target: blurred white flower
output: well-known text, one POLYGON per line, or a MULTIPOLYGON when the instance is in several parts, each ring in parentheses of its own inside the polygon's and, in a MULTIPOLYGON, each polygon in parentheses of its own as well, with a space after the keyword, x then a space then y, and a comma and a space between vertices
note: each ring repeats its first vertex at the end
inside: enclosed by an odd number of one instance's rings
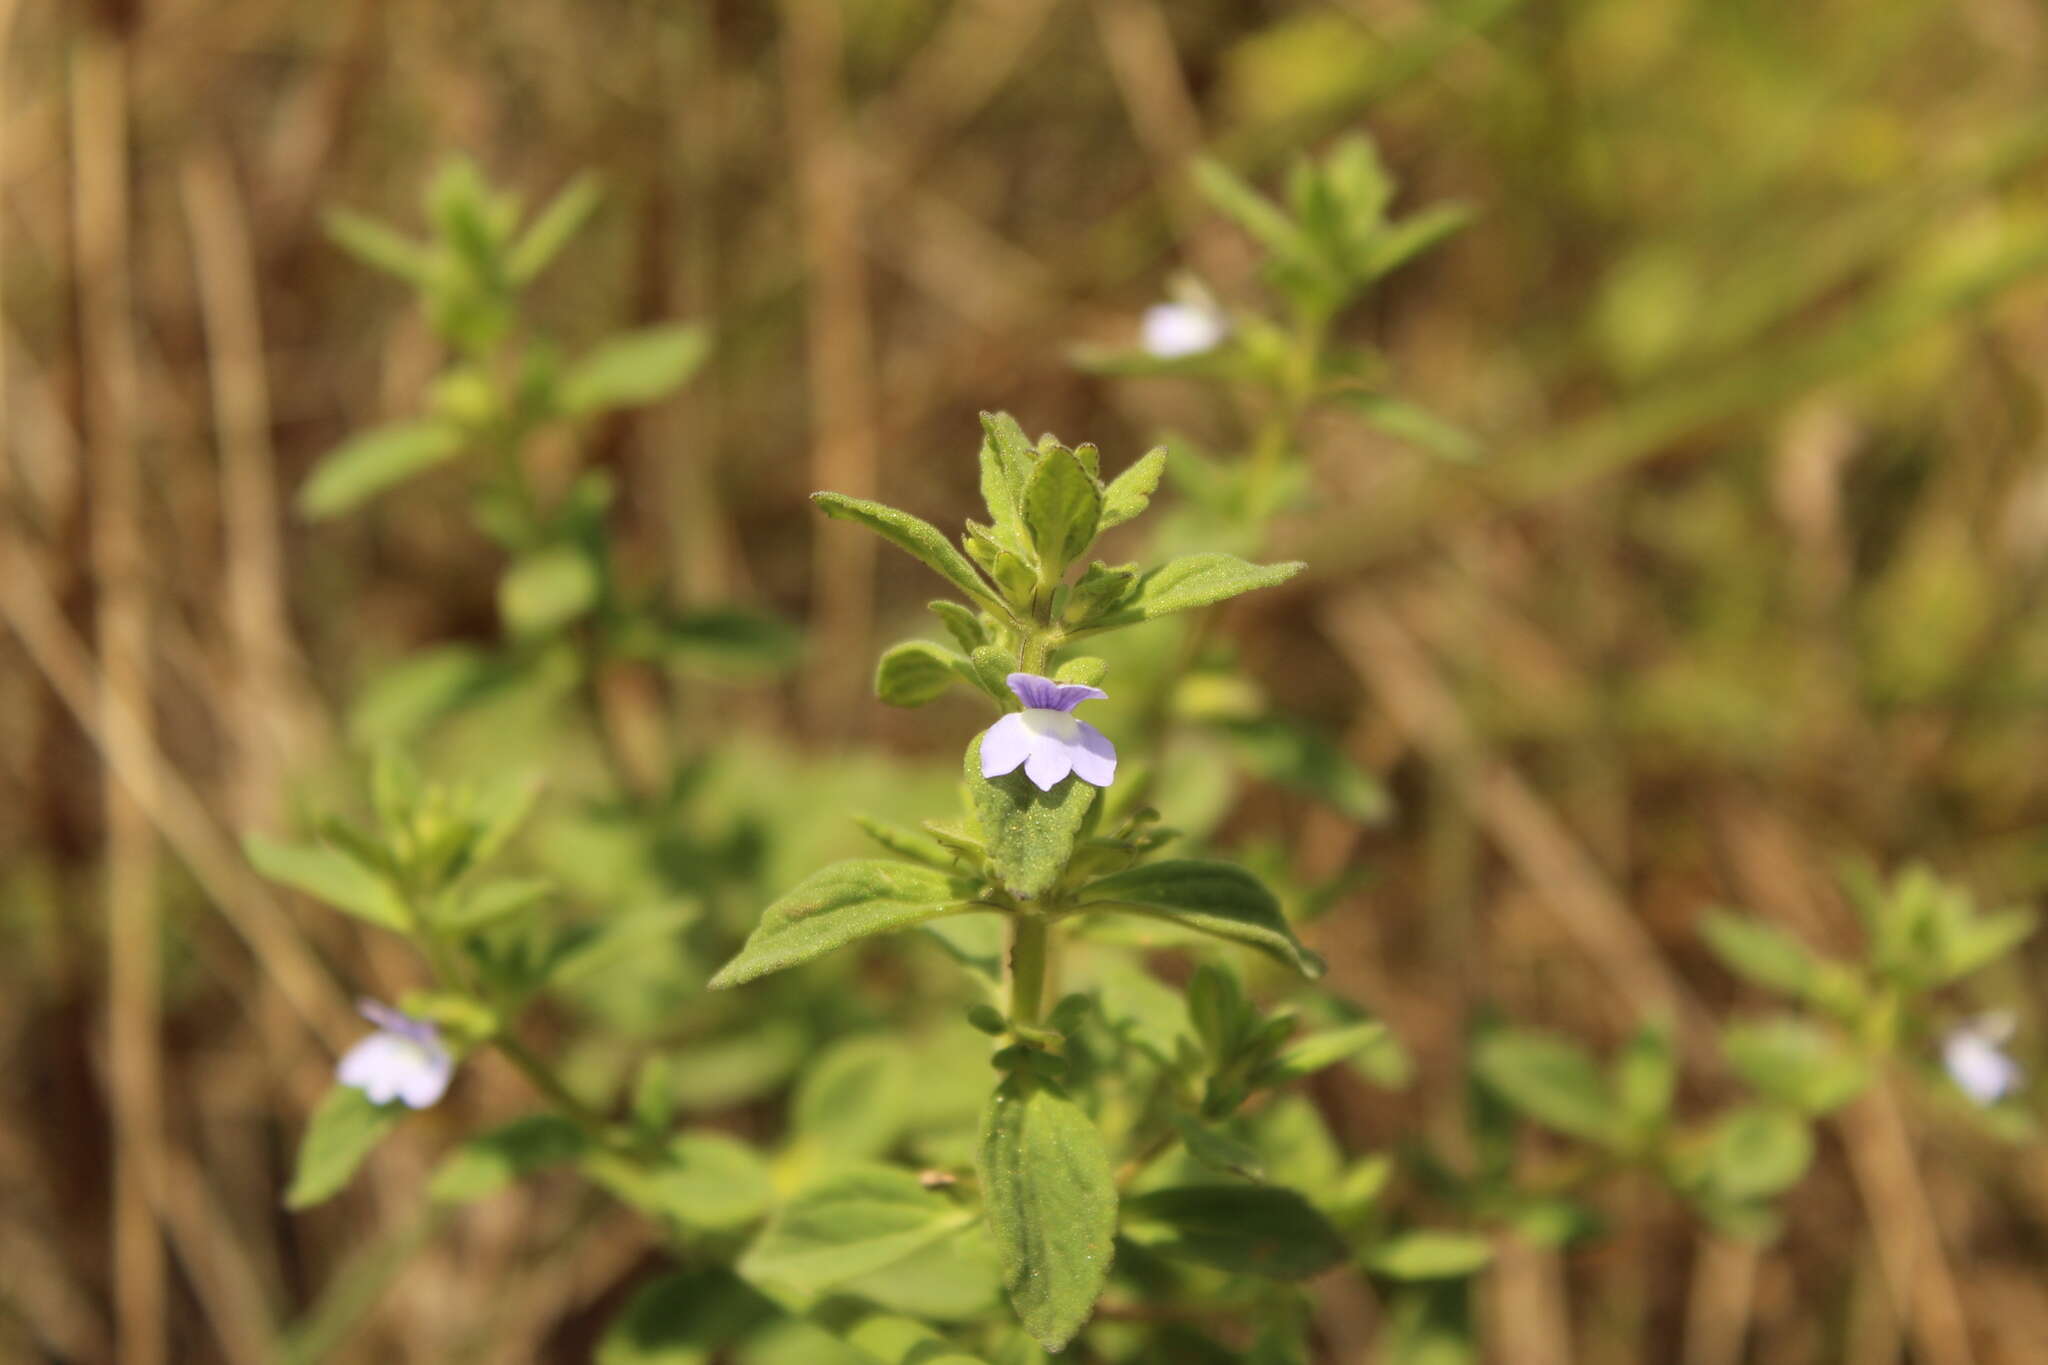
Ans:
POLYGON ((430 1107, 444 1095, 455 1066, 434 1025, 371 1000, 358 1001, 358 1009, 378 1030, 354 1045, 337 1066, 337 1081, 364 1093, 374 1104, 387 1104, 395 1099, 416 1110, 430 1107))
POLYGON ((1950 1031, 1942 1045, 1943 1064, 1957 1087, 1979 1106, 1991 1106, 2014 1091, 2023 1079, 2020 1066, 2003 1050, 2013 1033, 2013 1018, 2008 1013, 1980 1017, 1950 1031))
POLYGON ((1157 359, 1179 359, 1205 353, 1217 347, 1228 334, 1227 320, 1216 310, 1193 303, 1173 302, 1153 305, 1145 311, 1142 326, 1142 344, 1145 351, 1157 359))

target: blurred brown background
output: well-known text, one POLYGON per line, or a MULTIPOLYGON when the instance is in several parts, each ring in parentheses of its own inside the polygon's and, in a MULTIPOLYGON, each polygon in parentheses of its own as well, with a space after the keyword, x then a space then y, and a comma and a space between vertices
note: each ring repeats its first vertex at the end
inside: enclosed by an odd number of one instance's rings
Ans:
MULTIPOLYGON (((1293 832, 1311 870, 1370 862, 1376 882, 1325 931, 1342 979, 1396 1023, 1424 1064, 1413 1094, 1350 1100, 1359 1141, 1427 1133, 1457 1101, 1461 1019, 1479 999, 1600 1040, 1660 1004, 1719 1015, 1744 1001, 1687 932, 1703 905, 1740 903, 1830 948, 1855 943, 1831 877, 1843 855, 1928 858, 1993 900, 2034 897, 2044 880, 2047 483, 2042 462, 2048 249, 2048 20, 2025 0, 1444 0, 702 0, 2 2, 0 36, 0 1056, 0 1359, 264 1362, 281 1328, 336 1314, 336 1360, 569 1360, 648 1242, 564 1186, 484 1204, 449 1228, 416 1211, 424 1149, 385 1152, 353 1217, 288 1218, 276 1203, 297 1125, 352 1030, 333 958, 374 951, 254 882, 232 836, 276 821, 291 782, 340 754, 339 708, 377 665, 422 642, 492 635, 494 567, 445 487, 308 531, 288 511, 303 471, 347 430, 416 408, 435 356, 403 294, 331 247, 318 218, 337 204, 416 226, 418 187, 456 149, 535 202, 585 167, 603 174, 608 204, 537 305, 569 340, 672 316, 715 321, 716 359, 681 398, 599 432, 637 569, 690 601, 743 597, 808 623, 815 649, 801 681, 733 699, 734 716, 805 743, 937 755, 951 744, 865 698, 873 644, 916 627, 920 571, 818 529, 801 498, 814 486, 873 493, 947 525, 971 511, 976 410, 997 407, 1126 462, 1168 426, 1228 449, 1230 415, 1183 381, 1093 379, 1066 363, 1073 342, 1125 342, 1173 269, 1195 268, 1229 299, 1254 298, 1250 248, 1189 193, 1186 160, 1206 149, 1260 182, 1339 131, 1369 129, 1413 204, 1458 197, 1481 216, 1343 324, 1389 352, 1399 388, 1479 433, 1490 459, 1464 474, 1335 424, 1311 448, 1320 496, 1278 534, 1312 573, 1240 614, 1254 672, 1395 786, 1396 821, 1368 834, 1319 815, 1293 832)), ((1952 1117, 1879 1107, 1839 1124, 1780 1244, 1756 1255, 1707 1239, 1647 1189, 1616 1196, 1617 1234, 1583 1253, 1510 1257, 1488 1290, 1491 1356, 1524 1363, 2048 1360, 2048 1195, 2037 1154, 1995 1145, 1952 1117)))

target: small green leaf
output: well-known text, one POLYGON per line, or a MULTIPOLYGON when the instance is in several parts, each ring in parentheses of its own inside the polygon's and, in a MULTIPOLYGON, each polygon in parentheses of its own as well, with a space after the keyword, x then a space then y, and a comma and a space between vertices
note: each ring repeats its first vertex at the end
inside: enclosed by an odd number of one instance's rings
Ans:
POLYGON ((577 176, 555 196, 511 246, 507 258, 507 274, 515 284, 523 284, 536 277, 585 224, 603 197, 598 178, 594 173, 586 172, 577 176))
POLYGON ((1819 964, 1811 953, 1783 931, 1757 920, 1722 910, 1709 910, 1702 918, 1698 929, 1708 946, 1731 970, 1758 985, 1798 997, 1804 997, 1813 985, 1819 964))
POLYGON ((1099 529, 1106 530, 1135 518, 1145 510, 1162 477, 1166 462, 1166 449, 1161 447, 1148 452, 1110 483, 1104 494, 1099 529))
POLYGON ((1306 566, 1300 562, 1258 566, 1228 553, 1210 552, 1176 558, 1140 578, 1133 595, 1110 614, 1080 623, 1082 629, 1093 630, 1126 625, 1176 612, 1210 605, 1251 591, 1285 582, 1306 566))
POLYGON ((880 1365, 985 1365, 981 1358, 964 1352, 923 1324, 907 1317, 891 1314, 869 1314, 841 1331, 844 1339, 880 1365))
POLYGON ((513 563, 499 583, 498 598, 499 612, 509 632, 521 636, 542 635, 560 629, 593 610, 601 593, 601 581, 597 567, 581 545, 558 544, 527 554, 513 563))
POLYGON ((772 1302, 723 1267, 664 1274, 639 1286, 607 1329, 596 1349, 594 1365, 707 1365, 723 1351, 743 1341, 782 1313, 772 1302))
POLYGON ((1715 1191, 1723 1198, 1738 1202, 1770 1198, 1797 1183, 1810 1167, 1815 1147, 1810 1126, 1792 1113, 1769 1107, 1745 1107, 1729 1113, 1715 1126, 1709 1172, 1715 1191))
POLYGON ((520 662, 515 658, 460 644, 425 649, 378 673, 361 690, 349 712, 348 729, 351 740, 365 747, 409 739, 450 713, 502 689, 519 678, 520 662))
POLYGON ((971 654, 974 650, 988 643, 986 632, 980 620, 972 610, 947 599, 939 599, 929 602, 927 608, 939 616, 963 653, 971 654))
POLYGON ((896 644, 883 653, 878 663, 874 685, 877 697, 886 704, 906 708, 926 705, 941 696, 961 679, 960 670, 967 667, 967 661, 937 645, 920 639, 896 644))
POLYGON ((792 1097, 790 1124, 796 1135, 807 1139, 834 1160, 871 1158, 883 1154, 903 1131, 914 1082, 912 1058, 903 1043, 884 1034, 868 1034, 845 1039, 831 1046, 806 1070, 792 1097))
POLYGON ((1110 1270, 1117 1219, 1117 1191, 1106 1148, 1090 1117, 1058 1088, 1020 1073, 1010 1076, 996 1089, 984 1114, 977 1164, 989 1227, 996 1243, 1011 1301, 1027 1331, 1048 1351, 1059 1352, 1089 1318, 1110 1270))
POLYGON ((1871 1080, 1869 1070, 1863 1060, 1826 1031, 1796 1016, 1730 1025, 1723 1035, 1723 1049, 1735 1071, 1765 1096, 1801 1112, 1817 1116, 1831 1112, 1855 1098, 1871 1080))
POLYGON ((381 492, 459 455, 466 441, 461 430, 451 424, 432 420, 400 423, 373 428, 349 439, 319 460, 297 497, 300 514, 315 521, 349 511, 381 492))
POLYGON ((1173 1123, 1189 1155, 1204 1166, 1255 1181, 1264 1181, 1264 1161, 1257 1149, 1216 1128, 1185 1115, 1174 1115, 1173 1123))
POLYGON ((828 492, 813 493, 813 500, 828 517, 861 523, 921 561, 966 595, 1000 616, 1008 616, 1008 611, 971 564, 934 526, 912 515, 879 503, 828 492))
POLYGON ((2006 956, 2035 932, 2039 921, 2032 910, 2015 909, 1978 915, 1955 926, 1947 936, 1943 965, 1943 980, 1954 980, 1978 970, 2006 956))
POLYGON ((408 1111, 402 1103, 374 1104, 359 1089, 338 1085, 331 1088, 313 1114, 300 1146, 293 1180, 284 1198, 287 1208, 301 1209, 322 1203, 345 1187, 366 1157, 408 1111))
POLYGON ((1041 896, 1055 884, 1067 865, 1080 829, 1099 790, 1074 776, 1057 783, 1051 792, 1041 791, 1020 768, 994 780, 980 776, 980 735, 967 746, 965 776, 992 870, 1006 890, 1024 900, 1041 896))
POLYGON ((936 869, 945 870, 953 867, 956 857, 952 850, 922 830, 914 830, 856 814, 854 819, 861 829, 886 851, 936 869))
POLYGON ((1340 1028, 1310 1035, 1289 1045, 1255 1078, 1255 1083, 1262 1086, 1276 1085, 1304 1077, 1365 1052, 1384 1046, 1390 1036, 1387 1026, 1378 1020, 1367 1020, 1340 1028))
POLYGON ((377 926, 402 933, 410 932, 411 922, 403 903, 384 879, 340 851, 323 845, 282 843, 259 835, 248 835, 243 842, 244 853, 259 873, 377 926))
POLYGON ((1308 1278, 1340 1262, 1347 1252, 1342 1238, 1321 1214, 1296 1191, 1273 1186, 1217 1184, 1164 1188, 1130 1198, 1123 1203, 1126 1235, 1153 1252, 1235 1273, 1253 1274, 1276 1279, 1308 1278))
POLYGON ((1478 1046, 1473 1066, 1482 1081, 1518 1111, 1560 1132, 1602 1144, 1610 1143, 1616 1136, 1617 1107, 1602 1072, 1591 1056, 1571 1042, 1546 1034, 1517 1030, 1502 1030, 1484 1038, 1478 1046))
POLYGON ((1023 543, 1023 495, 1036 459, 1035 448, 1016 421, 1009 414, 983 412, 980 417, 984 432, 980 455, 981 491, 999 542, 1021 550, 1023 543))
POLYGON ((1647 1026, 1638 1030, 1624 1047, 1617 1061, 1615 1071, 1615 1091, 1626 1119, 1640 1130, 1663 1124, 1670 1114, 1678 1076, 1677 1057, 1670 1030, 1661 1026, 1647 1026))
POLYGON ((417 286, 426 282, 433 269, 433 255, 427 245, 405 236, 377 220, 342 208, 326 212, 322 221, 330 240, 361 262, 386 272, 417 286))
POLYGON ((519 1118, 468 1140, 440 1164, 428 1186, 429 1197, 441 1203, 466 1203, 495 1194, 532 1172, 578 1160, 589 1148, 590 1138, 576 1123, 558 1115, 538 1114, 519 1118))
POLYGON ((888 1166, 865 1165, 836 1172, 797 1195, 781 1209, 739 1265, 740 1272, 751 1281, 808 1294, 818 1294, 853 1278, 882 1270, 965 1227, 974 1216, 945 1197, 924 1188, 915 1173, 888 1166))
POLYGON ((1103 504, 1102 491, 1071 451, 1056 448, 1040 456, 1025 489, 1023 504, 1024 521, 1037 557, 1049 575, 1057 576, 1086 551, 1096 535, 1103 504))
POLYGON ((1433 205, 1376 234, 1361 260, 1354 262, 1354 271, 1370 280, 1387 274, 1465 228, 1477 216, 1469 206, 1455 203, 1433 205))
POLYGON ((687 323, 661 326, 624 334, 604 341, 562 374, 558 402, 565 415, 578 416, 615 408, 639 406, 655 402, 681 386, 701 365, 711 351, 710 331, 699 324, 687 323))
POLYGON ((1425 1229, 1395 1234, 1379 1242, 1365 1258, 1365 1264, 1373 1272, 1395 1280, 1416 1281, 1465 1278, 1484 1268, 1493 1259, 1491 1240, 1477 1233, 1425 1229))
POLYGON ((1310 250, 1305 236, 1285 212, 1219 162, 1203 157, 1193 163, 1193 175, 1196 188, 1213 206, 1231 218, 1275 254, 1282 257, 1298 257, 1310 250))
POLYGON ((437 927, 450 933, 468 933, 514 916, 544 901, 555 891, 553 882, 545 878, 509 878, 485 883, 468 892, 452 907, 434 916, 437 927))
POLYGON ((1064 661, 1053 674, 1056 682, 1079 684, 1089 686, 1100 686, 1109 671, 1107 661, 1098 657, 1082 656, 1064 661))
POLYGON ((1198 860, 1165 860, 1114 873, 1087 884, 1076 908, 1082 911, 1112 910, 1145 915, 1258 949, 1311 978, 1321 975, 1325 964, 1297 940, 1272 893, 1251 873, 1233 864, 1198 860))
POLYGON ((806 962, 862 937, 899 931, 961 910, 974 893, 973 885, 935 869, 885 860, 849 860, 820 869, 767 909, 743 948, 710 980, 715 990, 738 985, 766 974, 806 962))
POLYGON ((762 1216, 775 1194, 768 1167, 751 1147, 728 1135, 708 1130, 681 1134, 666 1147, 663 1160, 653 1163, 605 1150, 592 1150, 584 1157, 583 1168, 590 1178, 625 1202, 680 1229, 719 1232, 740 1228, 762 1216))

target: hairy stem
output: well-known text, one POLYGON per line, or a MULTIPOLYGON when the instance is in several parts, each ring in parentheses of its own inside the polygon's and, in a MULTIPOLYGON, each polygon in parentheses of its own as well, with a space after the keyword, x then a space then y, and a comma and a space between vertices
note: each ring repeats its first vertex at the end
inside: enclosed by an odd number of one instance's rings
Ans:
POLYGON ((1027 913, 1010 916, 1011 942, 1009 956, 1011 1018, 1014 1023, 1035 1027, 1041 1019, 1050 952, 1049 920, 1027 913))

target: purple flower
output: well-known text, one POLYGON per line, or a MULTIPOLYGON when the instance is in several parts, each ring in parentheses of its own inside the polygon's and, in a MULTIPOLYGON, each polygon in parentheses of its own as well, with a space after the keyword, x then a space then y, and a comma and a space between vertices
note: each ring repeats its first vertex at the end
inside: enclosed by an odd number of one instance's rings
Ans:
POLYGON ((2014 1091, 2022 1080, 2021 1068, 2003 1051, 2013 1032, 2013 1018, 2008 1014, 1994 1014, 1975 1019, 1952 1030, 1942 1044, 1943 1063, 1952 1080, 1963 1093, 1980 1106, 1991 1106, 2014 1091))
POLYGON ((1114 746, 1100 731, 1070 714, 1082 700, 1106 699, 1107 693, 1092 686, 1060 683, 1035 675, 1015 671, 1006 676, 1007 683, 1026 709, 1005 715, 984 733, 980 754, 982 775, 990 779, 1011 773, 1021 765, 1030 781, 1046 792, 1071 773, 1093 786, 1106 787, 1113 781, 1117 761, 1114 746))
POLYGON ((397 1098, 413 1110, 430 1107, 444 1095, 452 1076, 454 1063, 433 1023, 412 1017, 373 1000, 358 1000, 358 1011, 377 1026, 377 1031, 352 1047, 337 1065, 337 1080, 364 1093, 373 1103, 386 1104, 397 1098))

